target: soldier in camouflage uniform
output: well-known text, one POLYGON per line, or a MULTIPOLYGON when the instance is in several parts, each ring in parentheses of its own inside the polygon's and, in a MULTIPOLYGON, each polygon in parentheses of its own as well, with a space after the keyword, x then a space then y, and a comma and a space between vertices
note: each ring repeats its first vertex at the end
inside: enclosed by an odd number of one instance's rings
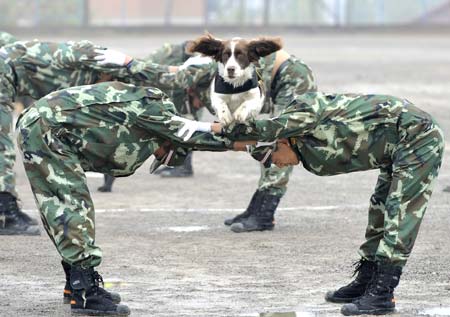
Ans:
MULTIPOLYGON (((266 95, 264 108, 266 112, 278 114, 289 104, 296 95, 301 95, 308 92, 313 92, 317 90, 311 70, 304 62, 282 50, 259 59, 257 67, 257 72, 265 87, 266 95)), ((274 165, 268 167, 261 166, 261 176, 259 181, 258 188, 252 197, 247 209, 242 213, 232 218, 224 220, 226 225, 231 225, 231 229, 235 232, 244 232, 260 230, 271 230, 274 226, 273 216, 269 223, 262 219, 258 218, 256 211, 264 209, 265 212, 274 214, 282 196, 285 194, 290 173, 292 172, 292 167, 286 167, 280 168, 274 165)), ((202 66, 198 66, 197 71, 192 73, 198 78, 194 79, 190 78, 190 85, 195 81, 211 82, 215 75, 217 70, 217 63, 213 62, 202 66)))
POLYGON ((170 139, 175 146, 175 152, 185 157, 189 151, 187 148, 223 151, 232 148, 232 144, 208 133, 197 134, 186 144, 172 134, 177 127, 169 121, 177 112, 172 102, 158 89, 142 87, 116 82, 107 82, 99 84, 70 88, 52 93, 36 102, 33 106, 24 111, 16 124, 19 131, 18 144, 23 154, 24 166, 46 230, 64 261, 71 266, 70 281, 73 291, 71 305, 73 313, 93 314, 128 315, 129 310, 127 306, 116 304, 121 300, 118 294, 112 295, 99 286, 99 276, 93 269, 101 263, 102 251, 95 243, 94 208, 86 182, 85 171, 93 171, 118 176, 131 175, 152 154, 161 159, 160 150, 167 148, 166 139, 170 139))
MULTIPOLYGON (((195 65, 179 72, 168 72, 170 67, 137 60, 131 60, 123 54, 118 56, 123 59, 128 58, 127 63, 119 67, 109 61, 107 57, 117 57, 108 50, 95 45, 87 41, 62 43, 55 43, 35 41, 27 42, 16 42, 0 49, 0 216, 0 234, 23 234, 32 235, 39 234, 39 228, 36 221, 25 214, 18 207, 13 168, 15 153, 12 140, 12 104, 15 98, 22 96, 30 96, 34 99, 38 99, 53 91, 69 87, 90 84, 111 79, 141 83, 157 84, 168 89, 179 89, 190 83, 190 80, 196 80, 196 75, 189 72, 195 72, 195 65)), ((69 302, 71 297, 70 276, 70 265, 63 260, 62 264, 66 275, 66 283, 64 291, 64 302, 69 302)), ((114 293, 107 293, 115 301, 120 301, 120 297, 115 297, 114 293)))
MULTIPOLYGON (((276 115, 280 113, 288 106, 295 96, 309 92, 313 92, 317 90, 311 70, 304 62, 283 50, 281 50, 265 57, 260 58, 257 71, 263 82, 266 90, 265 106, 271 113, 276 115)), ((232 218, 224 220, 225 225, 231 225, 231 230, 237 233, 260 230, 271 230, 274 226, 274 214, 279 204, 280 200, 286 192, 290 174, 292 173, 292 167, 277 167, 275 164, 268 168, 261 165, 261 174, 257 188, 246 210, 242 213, 232 218), (270 221, 258 217, 259 212, 270 213, 272 214, 270 221)))
MULTIPOLYGON (((176 107, 179 113, 188 118, 198 120, 199 118, 199 110, 205 106, 211 110, 208 91, 210 82, 205 78, 196 82, 194 86, 190 86, 180 87, 176 89, 169 89, 163 85, 159 85, 148 81, 145 83, 162 89, 170 98, 176 107)), ((187 41, 178 44, 174 44, 166 43, 160 48, 156 50, 140 61, 140 63, 150 63, 151 67, 151 71, 153 71, 153 64, 179 66, 181 65, 193 55, 186 52, 187 41)), ((154 174, 160 175, 162 177, 188 177, 193 175, 192 160, 192 151, 186 159, 183 165, 172 167, 166 167, 158 169, 154 174)), ((104 176, 105 183, 97 189, 102 192, 111 192, 114 177, 106 174, 104 176)))
MULTIPOLYGON (((308 93, 295 99, 279 116, 268 120, 257 120, 244 125, 230 126, 224 133, 219 124, 213 124, 213 131, 222 133, 231 140, 250 139, 261 141, 271 141, 282 138, 288 138, 291 146, 306 169, 317 175, 334 175, 380 168, 381 173, 370 201, 369 222, 366 233, 366 240, 360 248, 359 252, 362 258, 356 271, 357 275, 353 282, 335 291, 327 292, 326 299, 333 302, 348 303, 341 308, 344 315, 374 314, 382 314, 394 311, 395 305, 393 297, 394 288, 398 285, 402 270, 411 252, 440 168, 444 149, 443 131, 433 118, 406 100, 384 95, 368 95, 308 93)), ((259 211, 260 217, 270 220, 273 214, 259 211)), ((279 165, 284 163, 274 159, 273 162, 279 165)))
POLYGON ((17 194, 15 190, 15 182, 13 170, 15 155, 11 134, 13 102, 17 97, 28 96, 34 99, 38 99, 55 90, 113 79, 140 84, 154 85, 168 90, 173 89, 180 89, 196 79, 195 75, 189 75, 190 69, 195 69, 195 65, 179 72, 169 72, 168 66, 132 59, 123 54, 118 57, 129 60, 119 67, 106 60, 98 60, 99 56, 105 59, 102 54, 106 55, 111 51, 95 45, 87 41, 62 43, 34 41, 15 42, 0 49, 0 178, 0 218, 1 222, 0 234, 27 234, 32 235, 39 234, 39 229, 35 221, 19 210, 17 203, 17 194))

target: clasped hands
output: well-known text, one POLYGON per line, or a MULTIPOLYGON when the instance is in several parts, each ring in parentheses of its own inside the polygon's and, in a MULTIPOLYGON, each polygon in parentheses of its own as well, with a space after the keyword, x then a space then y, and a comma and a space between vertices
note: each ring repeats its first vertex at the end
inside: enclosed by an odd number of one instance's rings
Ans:
MULTIPOLYGON (((288 140, 289 139, 279 139, 269 144, 262 145, 254 141, 236 141, 234 145, 234 150, 239 151, 249 151, 252 156, 263 163, 266 167, 270 166, 270 162, 280 168, 299 164, 299 160, 296 153, 292 148, 288 140), (248 149, 251 149, 247 145, 255 146, 259 153, 255 155, 248 149), (273 148, 269 151, 260 151, 264 147, 273 148), (265 153, 260 158, 259 159, 260 153, 265 153)), ((199 122, 194 120, 191 120, 177 116, 173 116, 170 121, 173 122, 179 122, 183 124, 176 133, 177 136, 183 138, 183 141, 188 141, 195 132, 212 132, 219 133, 223 129, 216 123, 199 122)))

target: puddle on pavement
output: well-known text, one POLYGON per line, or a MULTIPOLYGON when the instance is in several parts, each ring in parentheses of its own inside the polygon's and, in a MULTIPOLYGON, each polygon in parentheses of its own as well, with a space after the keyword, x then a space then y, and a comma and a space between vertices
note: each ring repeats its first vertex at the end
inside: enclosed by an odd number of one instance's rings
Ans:
POLYGON ((419 313, 420 315, 437 316, 450 316, 450 307, 438 307, 434 308, 429 308, 424 310, 419 313))
POLYGON ((317 315, 311 312, 271 312, 269 313, 260 313, 259 317, 314 317, 317 315))

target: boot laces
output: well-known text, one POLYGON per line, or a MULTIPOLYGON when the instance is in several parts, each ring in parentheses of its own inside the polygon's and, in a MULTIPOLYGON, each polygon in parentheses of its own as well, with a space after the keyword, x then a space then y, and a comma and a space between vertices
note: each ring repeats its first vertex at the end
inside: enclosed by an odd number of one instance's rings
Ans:
POLYGON ((104 289, 104 282, 102 276, 96 271, 95 270, 93 275, 95 287, 98 288, 100 287, 100 285, 101 283, 101 287, 103 287, 104 289))
POLYGON ((357 261, 353 263, 354 269, 352 276, 353 277, 357 276, 356 277, 350 284, 352 286, 361 284, 361 280, 362 280, 364 275, 367 275, 369 270, 368 263, 364 263, 367 261, 360 259, 362 260, 357 261))
POLYGON ((387 292, 391 292, 391 290, 388 284, 389 275, 385 274, 381 272, 377 272, 379 273, 373 278, 369 284, 365 293, 365 295, 372 296, 376 296, 383 293, 387 292))

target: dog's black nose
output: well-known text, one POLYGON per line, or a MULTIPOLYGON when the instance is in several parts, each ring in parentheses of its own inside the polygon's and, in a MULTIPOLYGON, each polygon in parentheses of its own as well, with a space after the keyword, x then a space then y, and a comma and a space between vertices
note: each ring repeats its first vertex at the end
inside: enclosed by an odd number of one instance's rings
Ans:
POLYGON ((229 75, 234 75, 235 71, 235 67, 229 67, 228 66, 227 71, 229 75))

